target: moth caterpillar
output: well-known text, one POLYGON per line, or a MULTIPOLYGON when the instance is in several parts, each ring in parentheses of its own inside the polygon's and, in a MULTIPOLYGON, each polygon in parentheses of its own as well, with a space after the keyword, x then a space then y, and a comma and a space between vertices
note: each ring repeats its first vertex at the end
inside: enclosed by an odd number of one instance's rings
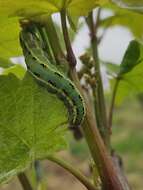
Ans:
POLYGON ((30 28, 26 27, 23 27, 20 33, 20 41, 28 71, 32 74, 35 79, 42 85, 47 88, 49 92, 56 94, 64 103, 68 110, 69 114, 69 119, 70 127, 72 128, 76 126, 78 126, 82 123, 85 113, 85 109, 83 99, 78 90, 70 79, 69 79, 62 73, 52 64, 50 62, 47 57, 46 57, 39 40, 35 31, 30 28))

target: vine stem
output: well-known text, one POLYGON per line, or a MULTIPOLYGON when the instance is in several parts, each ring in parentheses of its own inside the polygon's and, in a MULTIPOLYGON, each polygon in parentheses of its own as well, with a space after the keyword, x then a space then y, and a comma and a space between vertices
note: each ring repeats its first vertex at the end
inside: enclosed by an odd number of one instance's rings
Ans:
POLYGON ((66 43, 65 43, 67 54, 67 61, 70 63, 71 69, 75 67, 76 65, 76 60, 73 50, 71 46, 70 38, 69 37, 67 25, 66 20, 66 10, 64 9, 62 10, 61 11, 61 20, 62 28, 63 32, 64 40, 66 43))
POLYGON ((63 168, 69 172, 74 176, 86 187, 87 187, 88 190, 97 190, 91 182, 80 172, 74 168, 69 164, 61 159, 58 158, 58 157, 51 155, 50 155, 46 158, 49 160, 53 162, 54 162, 59 165, 63 168))
POLYGON ((26 173, 21 172, 23 173, 19 173, 18 176, 18 178, 22 186, 23 190, 33 190, 33 189, 26 175, 24 174, 26 173))
POLYGON ((117 77, 115 83, 116 84, 114 84, 112 96, 111 103, 109 111, 108 128, 109 127, 110 133, 111 135, 111 131, 112 123, 113 113, 115 101, 116 96, 118 87, 120 81, 117 77))
MULTIPOLYGON (((86 99, 86 98, 83 99, 85 100, 86 108, 86 114, 85 119, 83 125, 83 131, 90 150, 91 154, 96 165, 98 169, 99 174, 103 184, 103 189, 108 190, 124 190, 124 189, 118 175, 117 176, 116 170, 113 164, 111 157, 104 144, 97 127, 96 124, 95 118, 94 118, 91 107, 86 99)), ((72 72, 72 77, 77 87, 80 91, 84 98, 84 96, 84 95, 82 92, 82 91, 79 80, 78 80, 76 71, 74 69, 74 72, 72 72)))
POLYGON ((90 32, 91 44, 92 53, 93 59, 95 63, 94 67, 95 67, 96 76, 97 80, 97 84, 96 88, 93 89, 94 98, 95 110, 97 122, 97 126, 98 126, 100 132, 106 146, 109 147, 110 147, 109 131, 107 119, 106 110, 105 100, 104 96, 103 85, 101 76, 100 65, 98 55, 98 51, 97 46, 98 42, 96 34, 97 32, 97 28, 99 23, 100 15, 100 7, 98 10, 96 25, 94 22, 93 16, 93 12, 90 12, 87 18, 86 19, 87 24, 90 32), (95 100, 96 99, 98 100, 95 100))
MULTIPOLYGON (((102 139, 97 128, 93 113, 91 107, 85 97, 82 90, 77 74, 75 67, 73 67, 72 61, 72 57, 71 55, 71 60, 69 60, 71 67, 71 77, 73 80, 75 84, 83 96, 85 101, 86 109, 86 114, 83 126, 83 131, 93 159, 96 164, 97 165, 99 174, 101 178, 103 184, 103 188, 107 190, 124 190, 123 186, 116 173, 116 170, 114 166, 111 158, 107 150, 106 149, 102 139)), ((66 23, 66 14, 65 10, 61 13, 61 17, 62 27, 64 38, 68 55, 73 54, 72 47, 71 46, 66 23)))

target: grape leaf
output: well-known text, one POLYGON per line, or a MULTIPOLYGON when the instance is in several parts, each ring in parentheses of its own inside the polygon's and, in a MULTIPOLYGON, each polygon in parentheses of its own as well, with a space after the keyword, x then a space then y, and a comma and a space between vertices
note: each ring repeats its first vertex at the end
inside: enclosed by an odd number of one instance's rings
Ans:
POLYGON ((19 43, 19 34, 20 28, 18 24, 18 19, 16 18, 10 18, 2 16, 2 18, 0 15, 0 52, 1 58, 7 59, 11 57, 17 57, 17 56, 22 54, 22 52, 19 43))
POLYGON ((60 9, 66 8, 68 12, 69 12, 74 15, 77 15, 82 16, 80 15, 85 15, 94 8, 98 5, 101 5, 108 2, 108 0, 92 0, 88 1, 86 0, 57 0, 41 0, 43 1, 37 0, 25 0, 21 1, 17 0, 13 1, 14 0, 4 0, 6 1, 0 0, 0 13, 1 15, 14 16, 26 17, 37 16, 44 14, 50 15, 55 12, 59 12, 62 10, 60 9))
POLYGON ((54 95, 49 94, 46 89, 39 86, 28 73, 22 81, 18 79, 12 74, 5 76, 0 75, 0 141, 0 181, 1 183, 6 181, 19 172, 25 170, 29 165, 32 162, 36 159, 44 159, 48 155, 60 150, 66 147, 64 136, 66 130, 65 125, 67 122, 67 112, 65 107, 61 101, 54 95))
POLYGON ((88 1, 84 0, 64 0, 66 1, 60 0, 41 0, 43 1, 37 0, 21 0, 23 1, 15 0, 0 0, 0 54, 2 58, 16 57, 22 54, 21 49, 19 43, 19 32, 20 28, 18 23, 18 19, 22 17, 38 18, 43 15, 47 16, 53 14, 51 13, 59 12, 64 6, 72 17, 75 16, 77 17, 81 15, 85 15, 99 4, 102 4, 107 2, 109 0, 92 0, 88 1))

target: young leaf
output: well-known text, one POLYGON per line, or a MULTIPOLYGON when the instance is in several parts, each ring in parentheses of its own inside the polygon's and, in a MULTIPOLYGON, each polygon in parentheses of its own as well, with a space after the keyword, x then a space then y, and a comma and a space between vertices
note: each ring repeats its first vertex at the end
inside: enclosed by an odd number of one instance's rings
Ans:
POLYGON ((8 68, 14 65, 13 64, 9 59, 7 59, 0 57, 0 67, 4 68, 8 68))
MULTIPOLYGON (((143 92, 143 51, 143 46, 138 42, 134 40, 132 41, 131 41, 126 51, 121 64, 119 74, 118 73, 119 78, 115 80, 120 80, 118 86, 118 90, 116 96, 116 102, 115 100, 116 105, 120 105, 125 99, 129 98, 129 96, 133 96, 143 92)), ((115 79, 112 79, 111 82, 111 86, 114 85, 115 79)))
POLYGON ((46 89, 39 86, 28 73, 22 81, 18 80, 14 75, 11 74, 7 76, 0 76, 0 141, 0 182, 4 182, 19 172, 24 171, 24 169, 28 167, 30 163, 37 159, 44 159, 48 155, 65 148, 66 143, 63 137, 65 130, 64 124, 68 123, 67 122, 67 112, 65 107, 61 101, 54 95, 49 94, 46 89))
POLYGON ((143 14, 139 14, 135 12, 127 10, 128 9, 122 9, 110 3, 110 4, 103 6, 106 7, 104 8, 113 12, 113 16, 112 16, 105 18, 99 23, 100 25, 101 26, 105 28, 109 28, 120 25, 121 26, 128 28, 135 37, 142 38, 143 30, 142 19, 143 21, 143 14))
MULTIPOLYGON (((128 100, 129 97, 132 97, 138 94, 143 92, 143 62, 142 62, 135 67, 129 72, 123 75, 122 81, 121 79, 118 86, 118 90, 116 96, 116 102, 115 100, 116 105, 120 105, 121 104, 126 100, 128 100)), ((111 85, 113 85, 114 81, 115 80, 111 80, 111 85)))
POLYGON ((114 2, 121 7, 126 8, 133 10, 140 11, 138 12, 143 12, 143 0, 113 0, 113 2, 114 2))
POLYGON ((139 59, 140 57, 140 43, 137 41, 136 40, 132 40, 129 45, 124 55, 122 62, 121 61, 119 76, 120 76, 131 71, 136 65, 140 63, 139 59))
POLYGON ((13 73, 17 78, 22 79, 23 79, 24 76, 26 71, 23 66, 19 65, 21 64, 17 64, 15 65, 10 67, 6 69, 1 73, 4 75, 8 75, 9 73, 13 73))
POLYGON ((112 75, 113 74, 118 74, 120 69, 120 66, 118 64, 110 62, 101 61, 102 65, 106 67, 108 73, 112 75))

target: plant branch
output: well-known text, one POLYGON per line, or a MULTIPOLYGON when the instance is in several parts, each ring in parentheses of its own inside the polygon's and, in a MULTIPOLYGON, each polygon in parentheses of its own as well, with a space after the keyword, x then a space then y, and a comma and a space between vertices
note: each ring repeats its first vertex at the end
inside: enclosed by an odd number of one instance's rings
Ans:
MULTIPOLYGON (((91 104, 90 106, 87 99, 84 95, 79 81, 75 67, 71 69, 71 77, 77 87, 81 93, 83 95, 86 107, 86 114, 85 119, 83 125, 83 131, 88 145, 92 156, 95 163, 97 165, 99 174, 101 178, 103 184, 103 188, 107 190, 124 190, 124 189, 118 175, 117 174, 113 164, 110 156, 106 149, 102 139, 97 128, 93 113, 91 108, 91 104)), ((65 36, 64 39, 65 40, 65 44, 67 43, 66 41, 67 37, 65 36)), ((64 32, 65 29, 63 27, 63 35, 66 35, 64 32)), ((67 48, 67 51, 69 51, 71 50, 67 48)), ((70 54, 70 52, 66 52, 68 53, 66 54, 70 54)), ((66 29, 67 31, 67 27, 65 24, 66 29)), ((72 62, 72 60, 68 60, 71 62, 72 62)), ((68 44, 70 42, 69 40, 68 44)), ((70 46, 71 48, 71 43, 70 46)))
MULTIPOLYGON (((97 128, 93 113, 91 107, 86 99, 86 97, 84 97, 85 102, 86 106, 86 114, 85 119, 83 125, 83 131, 92 156, 94 161, 95 162, 98 169, 99 174, 101 178, 103 184, 103 188, 106 190, 124 190, 124 189, 119 179, 119 177, 116 172, 116 170, 112 162, 112 160, 109 154, 106 149, 102 139, 97 128)), ((80 83, 78 79, 77 74, 75 70, 74 69, 72 73, 72 78, 77 87, 80 91, 83 96, 85 96, 84 95, 81 88, 80 83)))
POLYGON ((36 182, 39 183, 41 182, 43 177, 43 173, 41 164, 39 160, 35 160, 34 165, 35 172, 36 182))
POLYGON ((88 190, 97 190, 95 186, 94 188, 94 185, 80 172, 71 166, 71 165, 60 159, 55 156, 48 156, 47 159, 53 162, 54 162, 59 165, 63 168, 65 169, 78 179, 83 185, 87 187, 88 190))
POLYGON ((72 48, 70 40, 68 31, 67 27, 66 18, 66 10, 63 9, 61 12, 61 21, 63 33, 65 44, 67 52, 67 59, 70 64, 71 68, 74 68, 76 65, 76 59, 74 54, 72 48))
POLYGON ((23 171, 22 173, 18 174, 18 178, 23 188, 23 190, 33 190, 33 189, 27 177, 23 171))
POLYGON ((97 88, 96 90, 97 86, 93 87, 92 86, 93 96, 94 108, 96 119, 97 126, 101 136, 102 136, 103 139, 106 145, 105 138, 105 133, 104 135, 105 131, 102 125, 102 119, 100 113, 99 105, 99 101, 97 93, 97 88))
POLYGON ((112 96, 111 103, 109 111, 109 113, 108 126, 110 130, 110 134, 111 134, 112 120, 114 107, 116 95, 118 87, 120 80, 121 79, 116 78, 115 84, 114 84, 112 96))
POLYGON ((99 129, 101 133, 101 135, 107 147, 109 147, 109 142, 110 144, 109 137, 109 132, 107 118, 106 112, 106 108, 104 94, 102 80, 101 76, 100 65, 98 55, 97 44, 98 46, 98 41, 96 36, 98 23, 99 23, 99 20, 100 8, 99 11, 97 18, 96 25, 94 23, 93 15, 93 11, 92 13, 91 11, 86 19, 87 24, 89 28, 91 40, 91 46, 93 59, 95 63, 95 70, 97 81, 97 87, 93 89, 93 94, 97 96, 95 97, 94 95, 94 100, 95 98, 98 99, 94 101, 95 105, 95 111, 97 120, 97 124, 99 129), (96 29, 95 27, 96 26, 96 29))

